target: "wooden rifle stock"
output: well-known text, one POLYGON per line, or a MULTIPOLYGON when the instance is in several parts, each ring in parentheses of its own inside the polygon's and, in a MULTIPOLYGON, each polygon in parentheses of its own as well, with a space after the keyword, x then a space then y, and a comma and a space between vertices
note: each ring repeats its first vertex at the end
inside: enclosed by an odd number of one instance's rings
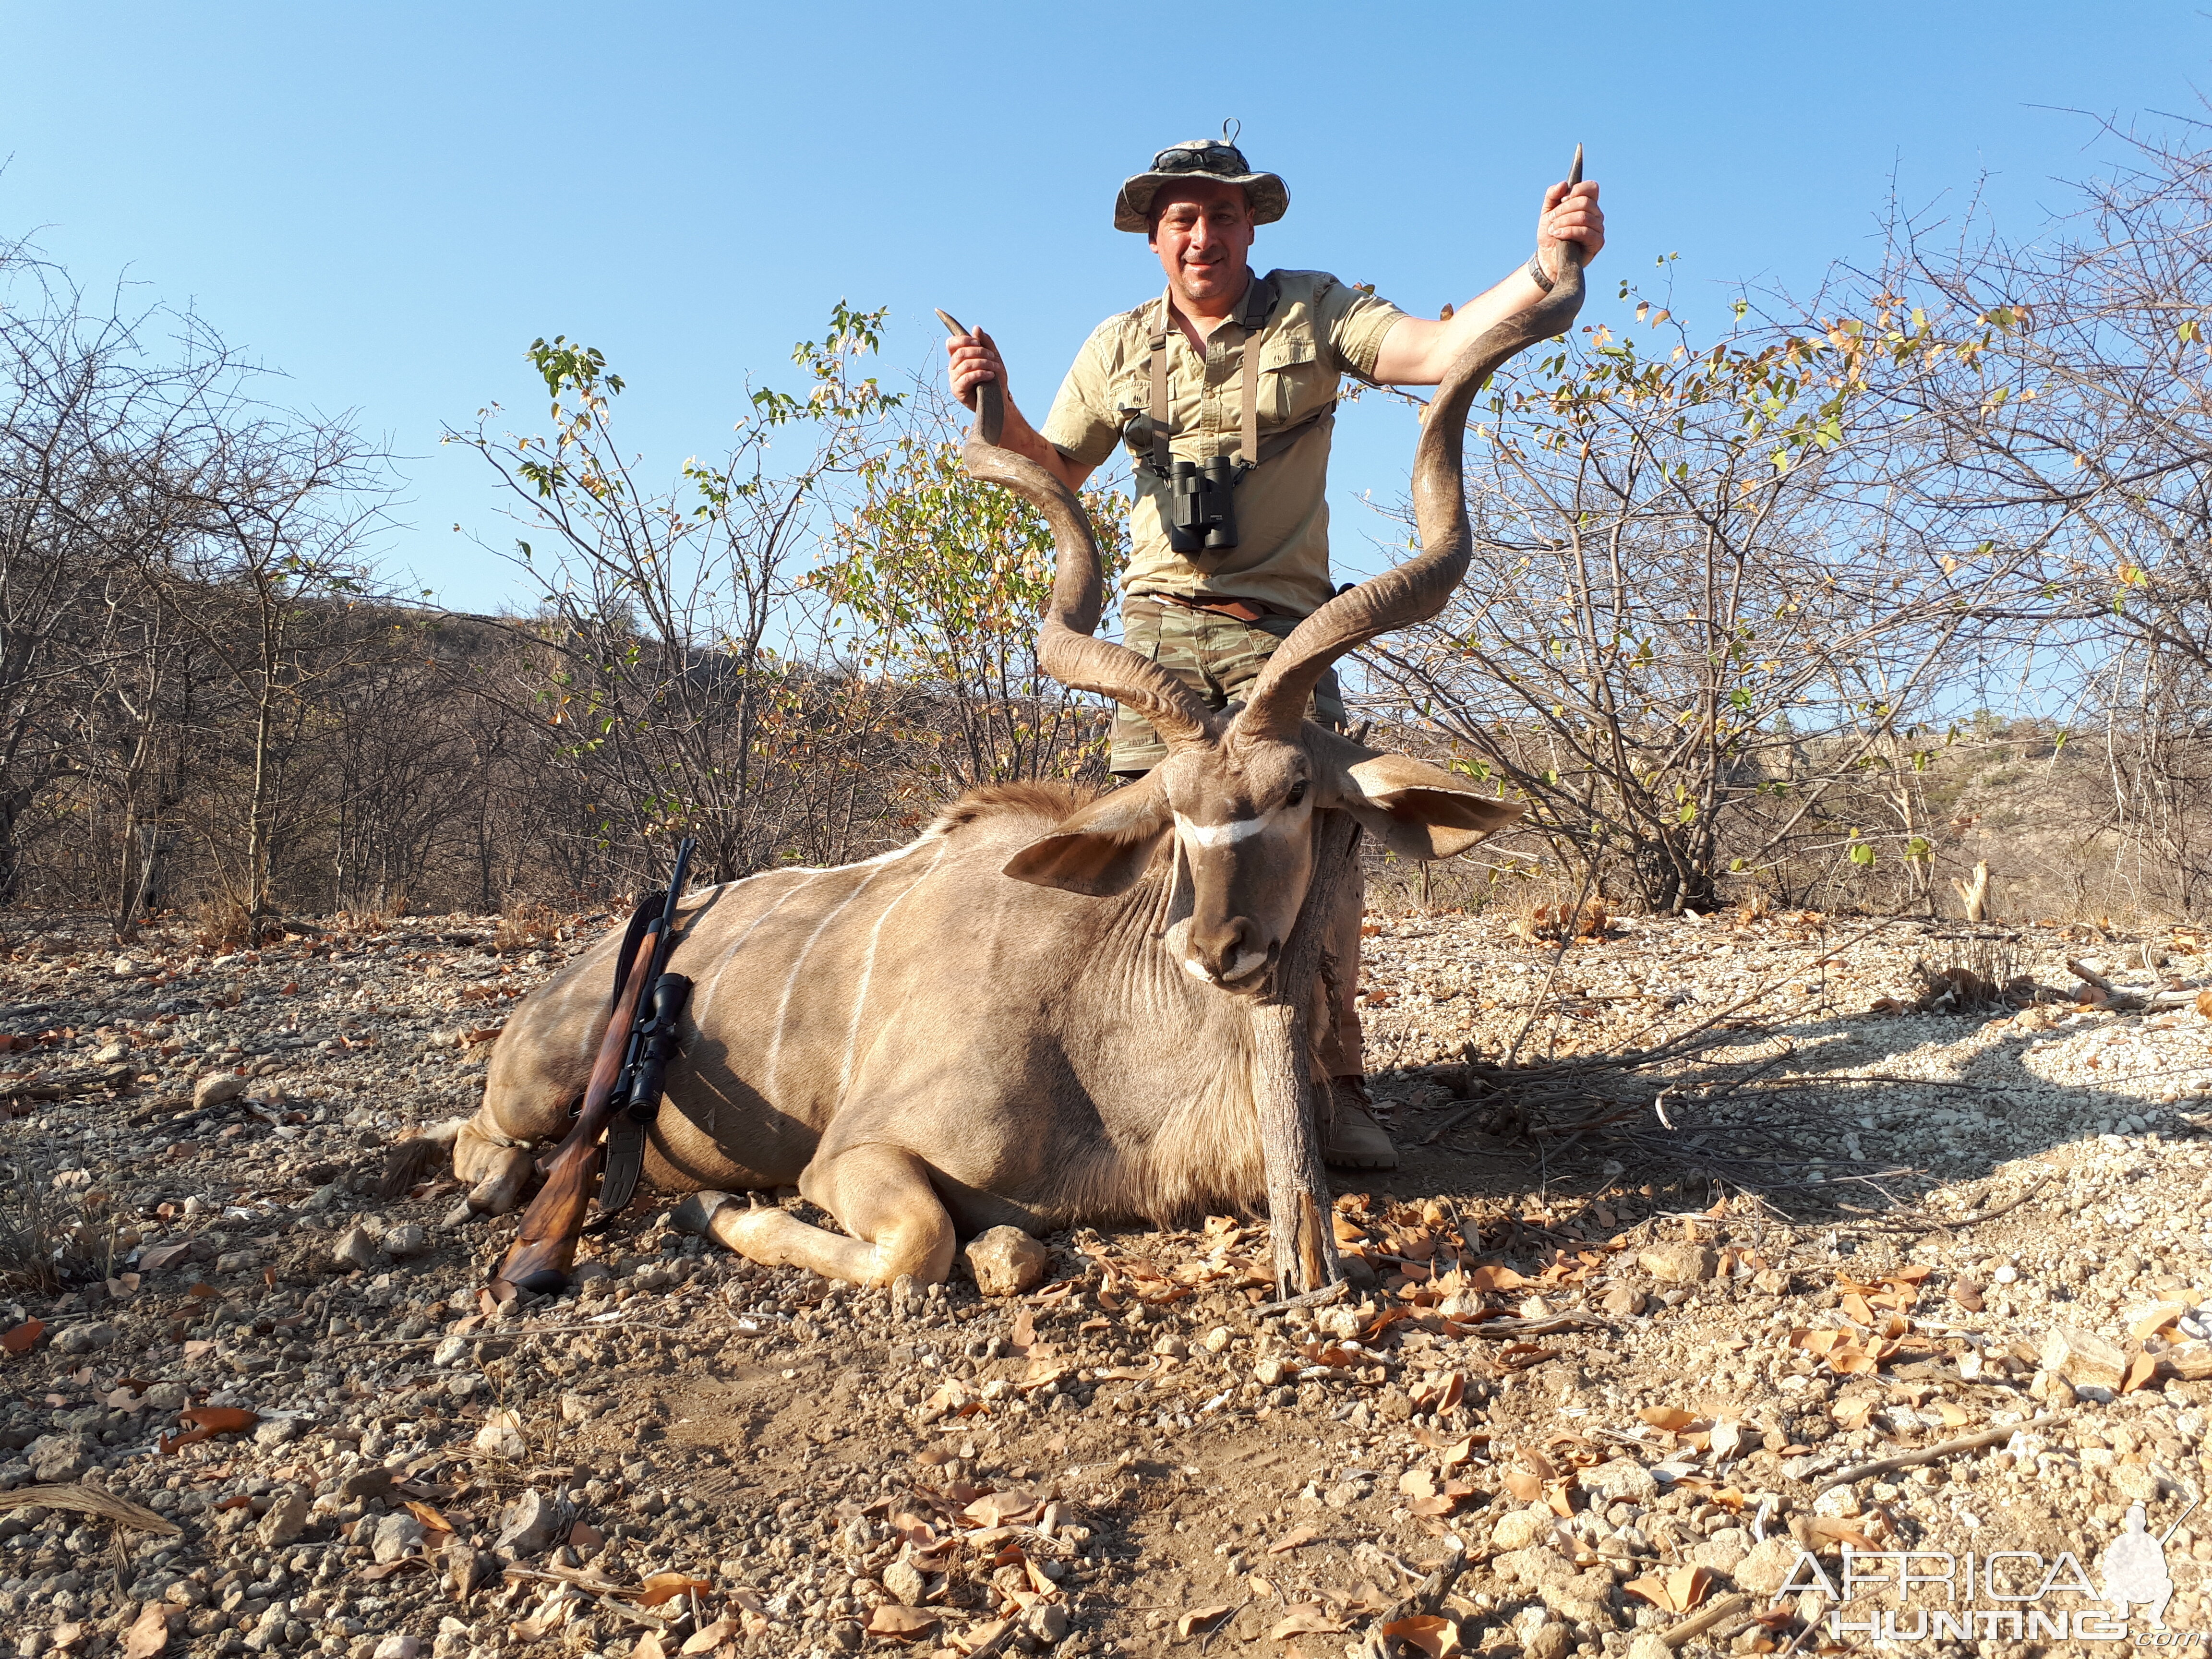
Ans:
POLYGON ((555 1291, 566 1285, 586 1210, 597 1189, 605 1132, 615 1109, 615 1096, 635 1015, 647 988, 661 930, 657 920, 639 944, 601 1043, 575 1124, 544 1165, 544 1183, 525 1212, 515 1241, 494 1280, 526 1291, 555 1291))

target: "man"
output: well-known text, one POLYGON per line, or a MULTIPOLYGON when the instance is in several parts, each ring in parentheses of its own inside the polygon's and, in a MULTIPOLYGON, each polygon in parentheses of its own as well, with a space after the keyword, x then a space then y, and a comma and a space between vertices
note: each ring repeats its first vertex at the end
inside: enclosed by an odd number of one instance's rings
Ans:
MULTIPOLYGON (((1345 374, 1374 384, 1435 386, 1464 347, 1495 322, 1534 304, 1551 285, 1564 241, 1579 242, 1587 264, 1604 242, 1595 184, 1554 185, 1545 193, 1532 258, 1443 321, 1416 319, 1324 273, 1277 270, 1255 276, 1248 261, 1256 228, 1284 216, 1289 192, 1279 175, 1255 171, 1225 137, 1170 147, 1122 185, 1114 210, 1117 229, 1146 234, 1168 280, 1164 296, 1103 322, 1084 345, 1040 432, 1021 416, 1008 389, 1002 444, 1042 464, 1074 489, 1122 442, 1129 446, 1137 483, 1123 603, 1124 643, 1157 659, 1218 708, 1240 700, 1277 644, 1335 592, 1328 563, 1326 474, 1337 390, 1345 374)), ((1325 1052, 1335 1108, 1323 1145, 1328 1162, 1347 1168, 1393 1169, 1398 1155, 1370 1111, 1352 1000, 1355 972, 1340 984, 1334 1034, 1325 1052)), ((953 391, 970 408, 977 385, 1006 375, 995 344, 982 333, 947 340, 953 391)), ((1119 777, 1138 778, 1166 756, 1152 728, 1124 708, 1115 724, 1109 765, 1119 777)), ((1346 719, 1333 672, 1316 689, 1311 717, 1340 730, 1346 719)), ((1356 957, 1357 906, 1342 949, 1339 960, 1356 957)))

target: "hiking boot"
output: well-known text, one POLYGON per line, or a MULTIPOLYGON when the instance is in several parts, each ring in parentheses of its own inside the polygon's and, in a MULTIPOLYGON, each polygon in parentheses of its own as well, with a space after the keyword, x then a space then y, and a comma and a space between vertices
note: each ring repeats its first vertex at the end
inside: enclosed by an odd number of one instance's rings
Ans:
POLYGON ((1384 1170, 1398 1168, 1401 1158, 1389 1136, 1376 1117, 1363 1078, 1350 1077, 1331 1079, 1332 1115, 1322 1137, 1322 1156, 1326 1164, 1340 1169, 1384 1170))

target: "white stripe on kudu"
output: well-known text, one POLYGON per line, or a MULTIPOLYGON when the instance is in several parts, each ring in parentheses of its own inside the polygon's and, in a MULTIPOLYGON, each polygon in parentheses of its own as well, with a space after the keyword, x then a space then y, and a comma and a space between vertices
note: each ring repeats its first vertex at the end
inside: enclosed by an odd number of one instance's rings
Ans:
MULTIPOLYGON (((838 902, 824 915, 799 950, 791 966, 779 1002, 774 1030, 763 1071, 763 1091, 775 1099, 782 1042, 793 994, 805 960, 823 933, 858 899, 891 862, 888 858, 867 861, 875 866, 845 899, 838 902)), ((865 864, 851 869, 868 867, 865 864)))
POLYGON ((1271 809, 1254 817, 1237 819, 1215 825, 1199 825, 1180 813, 1174 815, 1178 834, 1204 848, 1230 845, 1261 834, 1272 823, 1279 809, 1271 809))
MULTIPOLYGON (((760 927, 779 912, 785 903, 828 871, 808 870, 803 872, 806 878, 796 883, 745 927, 721 954, 712 968, 700 975, 705 994, 693 1003, 692 1017, 695 1025, 703 1025, 724 970, 732 957, 760 927)), ((774 874, 799 873, 788 871, 765 872, 727 885, 733 887, 774 874)))
POLYGON ((941 842, 936 854, 919 878, 884 907, 870 933, 868 945, 848 1024, 836 1100, 842 1103, 850 1085, 859 1030, 875 963, 878 945, 885 923, 893 910, 933 875, 947 848, 941 842))

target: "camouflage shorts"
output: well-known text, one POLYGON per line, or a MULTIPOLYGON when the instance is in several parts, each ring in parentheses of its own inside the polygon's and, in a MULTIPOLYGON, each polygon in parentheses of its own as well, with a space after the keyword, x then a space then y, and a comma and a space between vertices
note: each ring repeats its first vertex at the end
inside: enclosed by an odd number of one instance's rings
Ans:
MULTIPOLYGON (((1244 699, 1266 660, 1297 626, 1297 617, 1268 617, 1254 623, 1150 598, 1127 600, 1122 608, 1123 641, 1129 648, 1153 660, 1195 690, 1212 709, 1244 699)), ((1148 722, 1123 708, 1117 711, 1112 732, 1109 766, 1117 775, 1141 775, 1166 757, 1166 750, 1148 722)), ((1308 718, 1340 732, 1346 723, 1337 678, 1333 669, 1323 673, 1309 703, 1308 718)))

